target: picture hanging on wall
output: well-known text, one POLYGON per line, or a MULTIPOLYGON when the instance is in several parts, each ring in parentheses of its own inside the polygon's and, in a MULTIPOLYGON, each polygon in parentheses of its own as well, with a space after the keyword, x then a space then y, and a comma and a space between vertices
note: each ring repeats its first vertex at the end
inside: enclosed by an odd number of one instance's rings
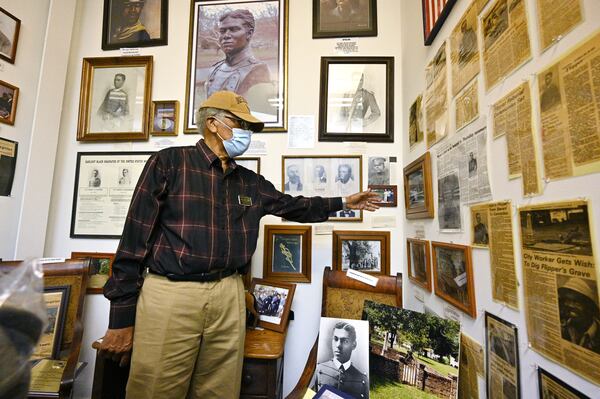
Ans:
POLYGON ((521 399, 519 354, 518 347, 518 335, 516 326, 486 311, 485 314, 485 330, 486 352, 485 356, 486 366, 486 382, 488 398, 495 397, 521 399))
POLYGON ((390 232, 384 231, 341 231, 334 230, 332 238, 333 240, 333 246, 332 262, 334 270, 340 270, 345 272, 351 269, 370 274, 377 275, 389 275, 390 267, 390 232))
POLYGON ((394 57, 321 57, 321 72, 319 106, 319 141, 341 142, 348 141, 375 142, 393 142, 394 138, 394 57))
POLYGON ((250 170, 251 170, 257 174, 260 174, 260 157, 236 157, 235 160, 236 164, 244 167, 250 170))
POLYGON ((377 0, 346 0, 342 1, 330 0, 313 0, 313 38, 351 37, 368 36, 377 36, 377 0))
POLYGON ((16 54, 21 21, 3 8, 0 6, 0 58, 12 64, 15 63, 16 54))
POLYGON ((439 31, 444 23, 456 1, 457 0, 422 0, 424 44, 428 46, 432 44, 439 31))
POLYGON ((434 218, 434 210, 431 171, 431 163, 429 151, 422 156, 412 162, 404 168, 404 188, 406 219, 434 218))
POLYGON ((19 88, 1 80, 0 81, 0 123, 2 123, 10 125, 14 125, 16 116, 18 98, 19 96, 19 88))
POLYGON ((538 366, 537 368, 538 374, 538 379, 539 399, 545 399, 564 398, 573 399, 590 399, 590 397, 580 392, 567 384, 555 376, 538 366))
POLYGON ((288 0, 225 0, 213 1, 191 0, 190 25, 184 133, 198 133, 193 113, 205 99, 215 92, 222 90, 232 91, 245 98, 253 115, 265 123, 265 131, 287 131, 287 76, 288 0))
POLYGON ((311 226, 265 225, 265 252, 263 266, 263 277, 268 280, 301 283, 311 283, 311 242, 312 230, 311 226))
POLYGON ((429 241, 424 240, 409 238, 407 240, 408 277, 411 281, 430 292, 432 291, 431 284, 431 267, 429 241))
POLYGON ((103 294, 103 287, 112 273, 112 266, 115 255, 114 253, 82 252, 71 252, 71 259, 89 259, 88 282, 86 292, 88 294, 103 294))
POLYGON ((10 196, 14 179, 18 149, 18 142, 0 137, 0 196, 10 196))
POLYGON ((104 11, 102 41, 102 50, 112 50, 129 47, 144 47, 168 45, 168 0, 104 0, 104 11))
POLYGON ((179 111, 179 101, 175 100, 171 100, 167 101, 153 101, 151 110, 152 120, 152 124, 150 132, 153 136, 176 136, 178 133, 179 111))

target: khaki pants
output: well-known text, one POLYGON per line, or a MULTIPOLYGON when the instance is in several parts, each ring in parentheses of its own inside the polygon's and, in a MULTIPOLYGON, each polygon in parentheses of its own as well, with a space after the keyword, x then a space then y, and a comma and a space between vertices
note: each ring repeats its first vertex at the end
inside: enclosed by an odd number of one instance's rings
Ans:
POLYGON ((146 278, 138 300, 131 367, 127 388, 127 399, 182 399, 239 398, 245 334, 245 303, 242 278, 238 273, 219 281, 202 283, 198 282, 173 282, 164 277, 149 274, 146 278))

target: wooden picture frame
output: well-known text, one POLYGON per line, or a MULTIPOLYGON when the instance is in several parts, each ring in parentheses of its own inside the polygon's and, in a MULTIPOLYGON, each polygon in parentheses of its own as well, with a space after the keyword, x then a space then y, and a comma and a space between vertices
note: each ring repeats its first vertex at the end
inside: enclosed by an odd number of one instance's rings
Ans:
MULTIPOLYGON (((195 112, 203 101, 216 91, 223 90, 233 91, 245 98, 253 115, 265 123, 264 132, 287 132, 288 107, 287 94, 288 47, 288 0, 223 0, 217 1, 191 0, 190 15, 186 96, 184 111, 184 133, 199 133, 195 120, 195 112), (221 44, 221 26, 226 33, 230 27, 248 29, 241 18, 244 13, 249 20, 251 14, 255 25, 252 31, 246 30, 247 36, 242 40, 232 43, 224 36, 221 44), (237 69, 228 64, 228 54, 241 54, 245 57, 255 57, 245 68, 237 69), (240 10, 242 14, 237 13, 220 21, 225 15, 240 10)), ((231 61, 235 66, 243 61, 235 59, 231 61)))
POLYGON ((424 45, 428 46, 432 44, 439 31, 444 23, 456 1, 457 0, 422 0, 423 22, 424 45))
POLYGON ((178 136, 179 114, 179 100, 162 100, 160 101, 152 101, 151 112, 151 121, 150 134, 154 136, 178 136))
POLYGON ((394 142, 394 57, 321 57, 321 71, 319 105, 319 141, 328 142, 359 141, 364 142, 394 142))
MULTIPOLYGON (((363 178, 362 173, 362 155, 339 155, 335 156, 323 155, 312 156, 296 155, 283 155, 282 160, 282 179, 281 188, 282 192, 292 195, 331 197, 347 196, 362 191, 363 178)), ((348 209, 330 213, 329 221, 341 221, 345 222, 362 221, 363 217, 362 210, 352 210, 348 209)))
POLYGON ((378 275, 386 276, 390 274, 390 231, 348 231, 334 230, 332 236, 332 264, 334 270, 346 271, 351 269, 377 276, 378 275), (370 252, 372 251, 377 251, 376 257, 370 252))
POLYGON ((108 279, 112 274, 112 266, 114 261, 115 255, 114 253, 82 252, 71 252, 71 259, 89 259, 88 280, 86 290, 86 294, 102 294, 104 285, 108 279))
POLYGON ((397 202, 398 194, 397 185, 369 185, 368 187, 371 191, 375 192, 380 196, 381 200, 374 203, 381 207, 397 207, 397 202))
POLYGON ((58 359, 59 357, 66 318, 66 312, 70 297, 70 286, 66 285, 64 286, 50 286, 44 287, 43 296, 46 306, 46 311, 48 315, 48 324, 43 332, 41 337, 36 347, 31 356, 31 360, 43 359, 44 358, 58 359))
POLYGON ((265 225, 264 229, 265 249, 265 254, 263 258, 263 277, 270 281, 278 281, 300 283, 311 283, 311 252, 312 226, 274 225, 265 225))
POLYGON ((485 365, 486 387, 487 398, 491 397, 490 391, 491 387, 491 373, 492 369, 490 362, 500 362, 494 369, 502 369, 502 374, 513 369, 516 385, 509 380, 501 377, 500 385, 502 389, 499 396, 521 399, 521 391, 520 368, 519 353, 518 334, 517 327, 513 324, 506 321, 491 313, 485 311, 485 365), (503 391, 513 389, 512 393, 503 391))
POLYGON ((129 57, 106 57, 84 58, 83 61, 77 133, 77 141, 119 141, 148 140, 150 114, 152 82, 153 56, 131 56, 129 57), (142 99, 140 104, 137 99, 142 99))
POLYGON ((259 317, 258 326, 278 332, 285 332, 287 325, 291 306, 295 290, 295 284, 269 281, 264 279, 252 278, 250 292, 255 296, 259 317), (279 302, 275 310, 274 296, 279 294, 279 302), (283 306, 280 301, 284 302, 283 306))
POLYGON ((9 125, 14 125, 16 117, 17 105, 18 100, 19 96, 19 88, 7 82, 0 80, 0 122, 9 125))
POLYGON ((129 47, 146 47, 168 45, 168 0, 147 0, 135 2, 125 2, 121 0, 104 0, 102 38, 102 50, 114 50, 129 47))
POLYGON ((313 0, 313 26, 312 35, 313 39, 324 38, 347 37, 358 37, 377 36, 377 0, 369 0, 365 1, 353 0, 337 5, 335 0, 313 0))
POLYGON ((261 158, 259 157, 237 157, 233 160, 235 160, 236 164, 243 166, 250 170, 254 171, 256 174, 260 174, 261 158))
POLYGON ((453 244, 441 242, 431 242, 432 250, 433 282, 435 294, 473 318, 477 318, 476 309, 476 302, 474 289, 473 276, 471 247, 457 244, 453 244))
POLYGON ((412 238, 407 238, 407 253, 408 275, 409 279, 415 284, 423 288, 429 292, 432 292, 431 258, 430 247, 429 241, 412 238))
POLYGON ((16 63, 15 62, 17 49, 21 22, 22 21, 0 6, 0 36, 1 40, 0 51, 0 58, 12 64, 16 63))
POLYGON ((426 153, 406 166, 403 171, 404 177, 404 191, 406 219, 434 218, 434 209, 431 170, 431 161, 429 152, 426 153))

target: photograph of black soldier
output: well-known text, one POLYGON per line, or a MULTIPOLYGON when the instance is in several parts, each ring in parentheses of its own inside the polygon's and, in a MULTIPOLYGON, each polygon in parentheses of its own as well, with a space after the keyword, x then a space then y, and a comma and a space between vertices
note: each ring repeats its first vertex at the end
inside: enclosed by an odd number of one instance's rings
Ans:
POLYGON ((104 0, 104 12, 103 41, 102 46, 103 50, 116 49, 126 47, 142 47, 167 45, 168 23, 168 0, 104 0))
POLYGON ((369 330, 367 321, 339 319, 322 317, 320 326, 319 341, 315 379, 313 390, 318 391, 324 385, 329 385, 358 399, 363 398, 369 398, 369 330))
POLYGON ((376 156, 374 157, 369 157, 368 172, 368 185, 390 185, 390 166, 387 157, 376 156))
POLYGON ((472 236, 474 245, 488 246, 489 242, 488 227, 488 216, 487 212, 483 211, 474 213, 474 218, 472 221, 473 228, 473 232, 472 236))
POLYGON ((376 1, 370 0, 313 0, 313 38, 340 37, 367 36, 377 36, 376 8, 376 1))
POLYGON ((543 75, 543 82, 538 82, 539 86, 540 98, 540 105, 542 112, 545 112, 560 104, 561 102, 561 96, 557 80, 557 68, 553 68, 553 70, 549 70, 539 75, 537 79, 541 79, 543 75))

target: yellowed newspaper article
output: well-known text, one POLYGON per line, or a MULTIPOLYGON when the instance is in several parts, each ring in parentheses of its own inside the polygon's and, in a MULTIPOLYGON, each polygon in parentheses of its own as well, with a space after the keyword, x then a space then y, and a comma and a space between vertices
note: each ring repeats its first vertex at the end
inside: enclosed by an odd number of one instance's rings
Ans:
POLYGON ((479 117, 478 90, 477 79, 473 80, 457 98, 455 107, 456 111, 456 130, 458 131, 479 117))
POLYGON ((473 2, 462 17, 452 32, 449 40, 452 77, 452 97, 455 97, 463 87, 479 73, 479 54, 477 34, 477 19, 478 11, 477 2, 473 2))
POLYGON ((538 367, 539 387, 539 399, 590 399, 588 396, 583 394, 551 374, 540 367, 538 367))
POLYGON ((485 373, 483 362, 483 351, 482 346, 466 334, 461 333, 460 338, 459 382, 458 393, 458 399, 479 399, 478 382, 477 375, 484 377, 485 373))
POLYGON ((488 398, 493 399, 497 399, 516 398, 520 397, 518 351, 518 341, 516 329, 513 325, 486 312, 486 346, 487 380, 488 398))
POLYGON ((427 67, 426 74, 425 107, 426 130, 427 148, 429 148, 442 139, 448 134, 448 100, 447 71, 446 41, 440 47, 434 58, 427 67))
POLYGON ((423 125, 422 102, 422 95, 419 95, 413 103, 410 108, 409 113, 409 145, 410 149, 411 149, 423 140, 423 125))
POLYGON ((571 30, 582 21, 582 17, 581 0, 537 0, 537 4, 538 26, 540 35, 541 49, 544 50, 553 44, 553 42, 571 30))
POLYGON ((529 341, 533 349, 596 383, 600 383, 600 317, 596 267, 593 252, 593 240, 589 223, 588 202, 581 200, 524 206, 519 209, 521 230, 524 287, 527 327, 529 341))
POLYGON ((542 147, 544 159, 545 176, 549 179, 557 179, 591 173, 600 171, 600 90, 600 33, 598 33, 565 56, 555 64, 541 72, 538 76, 542 130, 542 147))
POLYGON ((532 123, 530 86, 526 81, 494 104, 493 109, 494 139, 506 134, 508 161, 508 174, 510 179, 522 177, 523 193, 526 196, 539 194, 541 189, 532 123))
POLYGON ((531 57, 531 53, 526 14, 525 4, 524 0, 495 0, 490 9, 481 19, 483 38, 483 56, 486 85, 486 91, 492 87, 531 57))

